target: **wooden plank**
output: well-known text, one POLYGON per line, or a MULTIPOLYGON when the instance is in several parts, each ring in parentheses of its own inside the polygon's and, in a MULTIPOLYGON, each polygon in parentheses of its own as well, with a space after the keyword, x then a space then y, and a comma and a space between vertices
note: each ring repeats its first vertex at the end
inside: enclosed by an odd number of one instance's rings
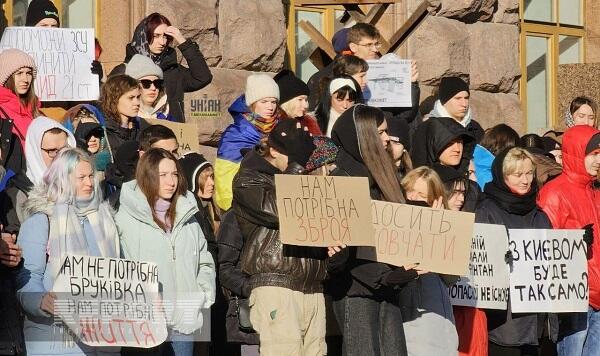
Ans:
POLYGON ((296 0, 294 3, 299 6, 308 5, 335 5, 356 4, 362 5, 377 4, 389 4, 398 3, 404 0, 296 0))
POLYGON ((364 22, 365 15, 357 4, 345 4, 344 7, 346 11, 351 17, 353 19, 357 22, 364 22))
POLYGON ((374 25, 377 23, 384 13, 389 6, 389 4, 376 4, 378 5, 373 5, 366 15, 364 17, 364 21, 362 22, 368 23, 374 25))
POLYGON ((384 43, 382 40, 382 46, 380 52, 384 54, 394 50, 402 44, 416 28, 427 15, 428 13, 427 8, 428 10, 429 2, 425 0, 419 6, 407 20, 392 36, 389 41, 389 43, 384 43))
POLYGON ((316 45, 325 51, 331 58, 335 58, 335 51, 331 42, 324 37, 312 24, 305 20, 301 20, 298 24, 300 28, 306 32, 306 33, 316 45))

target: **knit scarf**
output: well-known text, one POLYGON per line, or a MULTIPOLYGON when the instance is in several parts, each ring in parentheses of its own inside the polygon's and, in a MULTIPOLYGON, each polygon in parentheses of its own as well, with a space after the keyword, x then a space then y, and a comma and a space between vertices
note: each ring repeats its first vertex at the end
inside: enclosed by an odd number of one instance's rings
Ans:
POLYGON ((565 123, 568 129, 569 128, 575 126, 575 121, 568 107, 565 114, 565 123))
POLYGON ((91 199, 77 202, 77 204, 67 203, 56 203, 52 210, 52 215, 48 217, 50 226, 47 253, 48 257, 47 267, 53 276, 58 275, 63 257, 68 254, 73 255, 89 255, 89 250, 82 222, 84 218, 88 220, 94 234, 94 238, 103 257, 109 257, 113 258, 119 256, 118 236, 113 218, 107 203, 102 203, 101 198, 94 195, 91 199))
POLYGON ((270 118, 264 118, 259 115, 255 113, 243 113, 244 118, 251 123, 258 129, 261 133, 266 134, 270 133, 274 127, 279 121, 279 116, 275 115, 270 118))

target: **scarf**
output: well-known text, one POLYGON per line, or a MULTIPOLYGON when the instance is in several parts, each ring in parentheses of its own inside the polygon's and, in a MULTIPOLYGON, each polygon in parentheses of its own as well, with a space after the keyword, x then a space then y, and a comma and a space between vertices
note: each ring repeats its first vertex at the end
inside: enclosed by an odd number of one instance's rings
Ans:
POLYGON ((154 209, 155 213, 157 217, 166 227, 168 231, 166 232, 171 232, 172 224, 170 220, 168 218, 166 214, 171 205, 171 202, 163 199, 158 199, 155 204, 154 209))
POLYGON ((575 121, 568 107, 565 114, 565 123, 568 129, 569 128, 575 126, 575 121))
POLYGON ((484 188, 485 194, 492 198, 501 208, 510 213, 523 216, 527 214, 536 208, 536 198, 538 190, 537 180, 534 176, 529 192, 523 195, 519 195, 511 191, 504 181, 502 170, 503 163, 506 155, 512 146, 499 153, 495 159, 492 166, 492 181, 487 183, 484 188))
POLYGON ((279 121, 279 117, 277 114, 270 118, 264 118, 259 115, 255 113, 242 113, 243 117, 248 121, 255 127, 263 134, 267 134, 271 132, 274 127, 279 121))
MULTIPOLYGON (((452 117, 441 103, 440 100, 436 100, 433 110, 430 112, 429 117, 452 117)), ((470 106, 465 116, 462 121, 456 121, 458 122, 465 128, 471 123, 472 119, 472 110, 470 106)))
POLYGON ((85 200, 80 200, 75 203, 55 203, 52 209, 52 214, 48 216, 50 226, 47 251, 48 257, 47 267, 53 277, 58 274, 63 257, 68 254, 75 255, 90 255, 82 221, 87 219, 94 234, 94 239, 102 256, 114 258, 119 256, 118 236, 114 220, 107 203, 101 203, 101 198, 94 194, 92 198, 85 200))

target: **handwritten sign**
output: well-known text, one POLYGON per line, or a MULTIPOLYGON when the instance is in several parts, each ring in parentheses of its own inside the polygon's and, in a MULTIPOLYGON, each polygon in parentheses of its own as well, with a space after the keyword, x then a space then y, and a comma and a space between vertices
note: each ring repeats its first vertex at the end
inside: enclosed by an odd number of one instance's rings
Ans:
POLYGON ((411 263, 419 263, 419 268, 427 271, 455 275, 462 275, 466 273, 469 261, 469 257, 474 220, 474 214, 447 210, 441 210, 423 207, 379 201, 372 201, 372 222, 375 232, 375 248, 362 250, 360 258, 401 266, 411 263))
POLYGON ((390 54, 376 60, 368 60, 369 68, 367 72, 367 77, 368 81, 367 86, 363 91, 363 95, 367 105, 379 107, 412 107, 411 90, 411 60, 404 60, 393 54, 390 54))
POLYGON ((475 223, 471 246, 470 259, 468 273, 460 278, 458 282, 449 287, 449 294, 453 305, 466 306, 489 309, 506 309, 509 295, 509 269, 505 259, 505 254, 508 249, 508 237, 506 229, 503 225, 481 224, 475 223))
POLYGON ((283 243, 293 245, 326 247, 337 245, 341 243, 351 246, 374 246, 373 231, 371 223, 370 201, 368 179, 360 177, 311 176, 301 175, 275 175, 277 206, 280 224, 280 238, 283 243))
POLYGON ((200 148, 198 137, 198 128, 196 124, 192 123, 184 123, 172 122, 167 120, 149 119, 144 119, 148 124, 153 125, 162 125, 172 130, 176 135, 179 146, 179 153, 194 152, 198 152, 200 148))
POLYGON ((510 292, 511 308, 514 313, 533 312, 586 312, 588 308, 588 300, 589 296, 586 252, 587 248, 586 243, 582 240, 583 230, 561 230, 509 229, 509 235, 510 239, 509 248, 513 256, 512 269, 510 275, 510 292))
POLYGON ((37 76, 34 83, 37 96, 43 101, 85 101, 99 99, 99 85, 98 76, 91 73, 91 66, 95 56, 94 29, 64 29, 40 27, 8 27, 4 30, 0 43, 0 51, 11 48, 17 48, 32 56, 37 66, 37 76))
POLYGON ((166 319, 158 293, 158 267, 152 263, 113 258, 67 255, 63 259, 58 277, 52 290, 58 295, 55 307, 56 313, 78 339, 88 346, 125 346, 147 348, 161 344, 167 339, 166 319))

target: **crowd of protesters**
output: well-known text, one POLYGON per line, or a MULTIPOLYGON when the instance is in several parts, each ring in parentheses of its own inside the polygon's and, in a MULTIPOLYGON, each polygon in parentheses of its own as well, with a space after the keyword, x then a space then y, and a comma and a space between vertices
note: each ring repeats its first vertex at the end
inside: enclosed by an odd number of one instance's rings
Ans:
MULTIPOLYGON (((325 355, 372 356, 487 355, 549 355, 574 356, 599 354, 600 320, 600 249, 596 237, 600 230, 600 141, 596 102, 583 96, 573 99, 565 116, 566 131, 522 135, 504 124, 482 129, 470 104, 470 89, 463 77, 442 78, 432 112, 422 115, 419 111, 420 94, 417 62, 412 62, 412 107, 378 108, 364 104, 363 91, 367 86, 368 61, 379 57, 380 35, 374 26, 362 23, 341 30, 332 38, 337 57, 305 83, 288 69, 273 76, 263 73, 251 74, 229 109, 233 121, 221 135, 215 163, 196 152, 180 153, 177 135, 166 126, 149 124, 148 119, 185 122, 183 94, 209 85, 213 77, 197 43, 183 36, 165 16, 155 12, 140 21, 126 50, 126 58, 103 81, 98 102, 63 102, 64 117, 53 119, 35 93, 36 64, 31 56, 15 48, 0 52, 0 312, 0 354, 15 355, 325 355), (447 289, 460 277, 422 270, 417 263, 400 267, 361 258, 364 247, 331 246, 326 248, 292 246, 281 243, 275 191, 275 174, 309 174, 368 178, 370 197, 376 200, 474 213, 476 222, 532 229, 582 229, 588 248, 589 311, 585 313, 516 313, 452 305, 447 289), (126 259, 156 263, 162 300, 179 301, 194 295, 193 310, 174 308, 166 314, 169 339, 154 348, 91 347, 55 323, 57 294, 52 289, 64 254, 126 259), (199 342, 193 336, 210 322, 211 342, 199 342), (187 67, 178 62, 178 53, 186 59, 187 67)), ((61 18, 50 0, 32 0, 27 15, 27 26, 59 27, 61 18)), ((91 70, 102 77, 102 66, 95 60, 91 70)))

